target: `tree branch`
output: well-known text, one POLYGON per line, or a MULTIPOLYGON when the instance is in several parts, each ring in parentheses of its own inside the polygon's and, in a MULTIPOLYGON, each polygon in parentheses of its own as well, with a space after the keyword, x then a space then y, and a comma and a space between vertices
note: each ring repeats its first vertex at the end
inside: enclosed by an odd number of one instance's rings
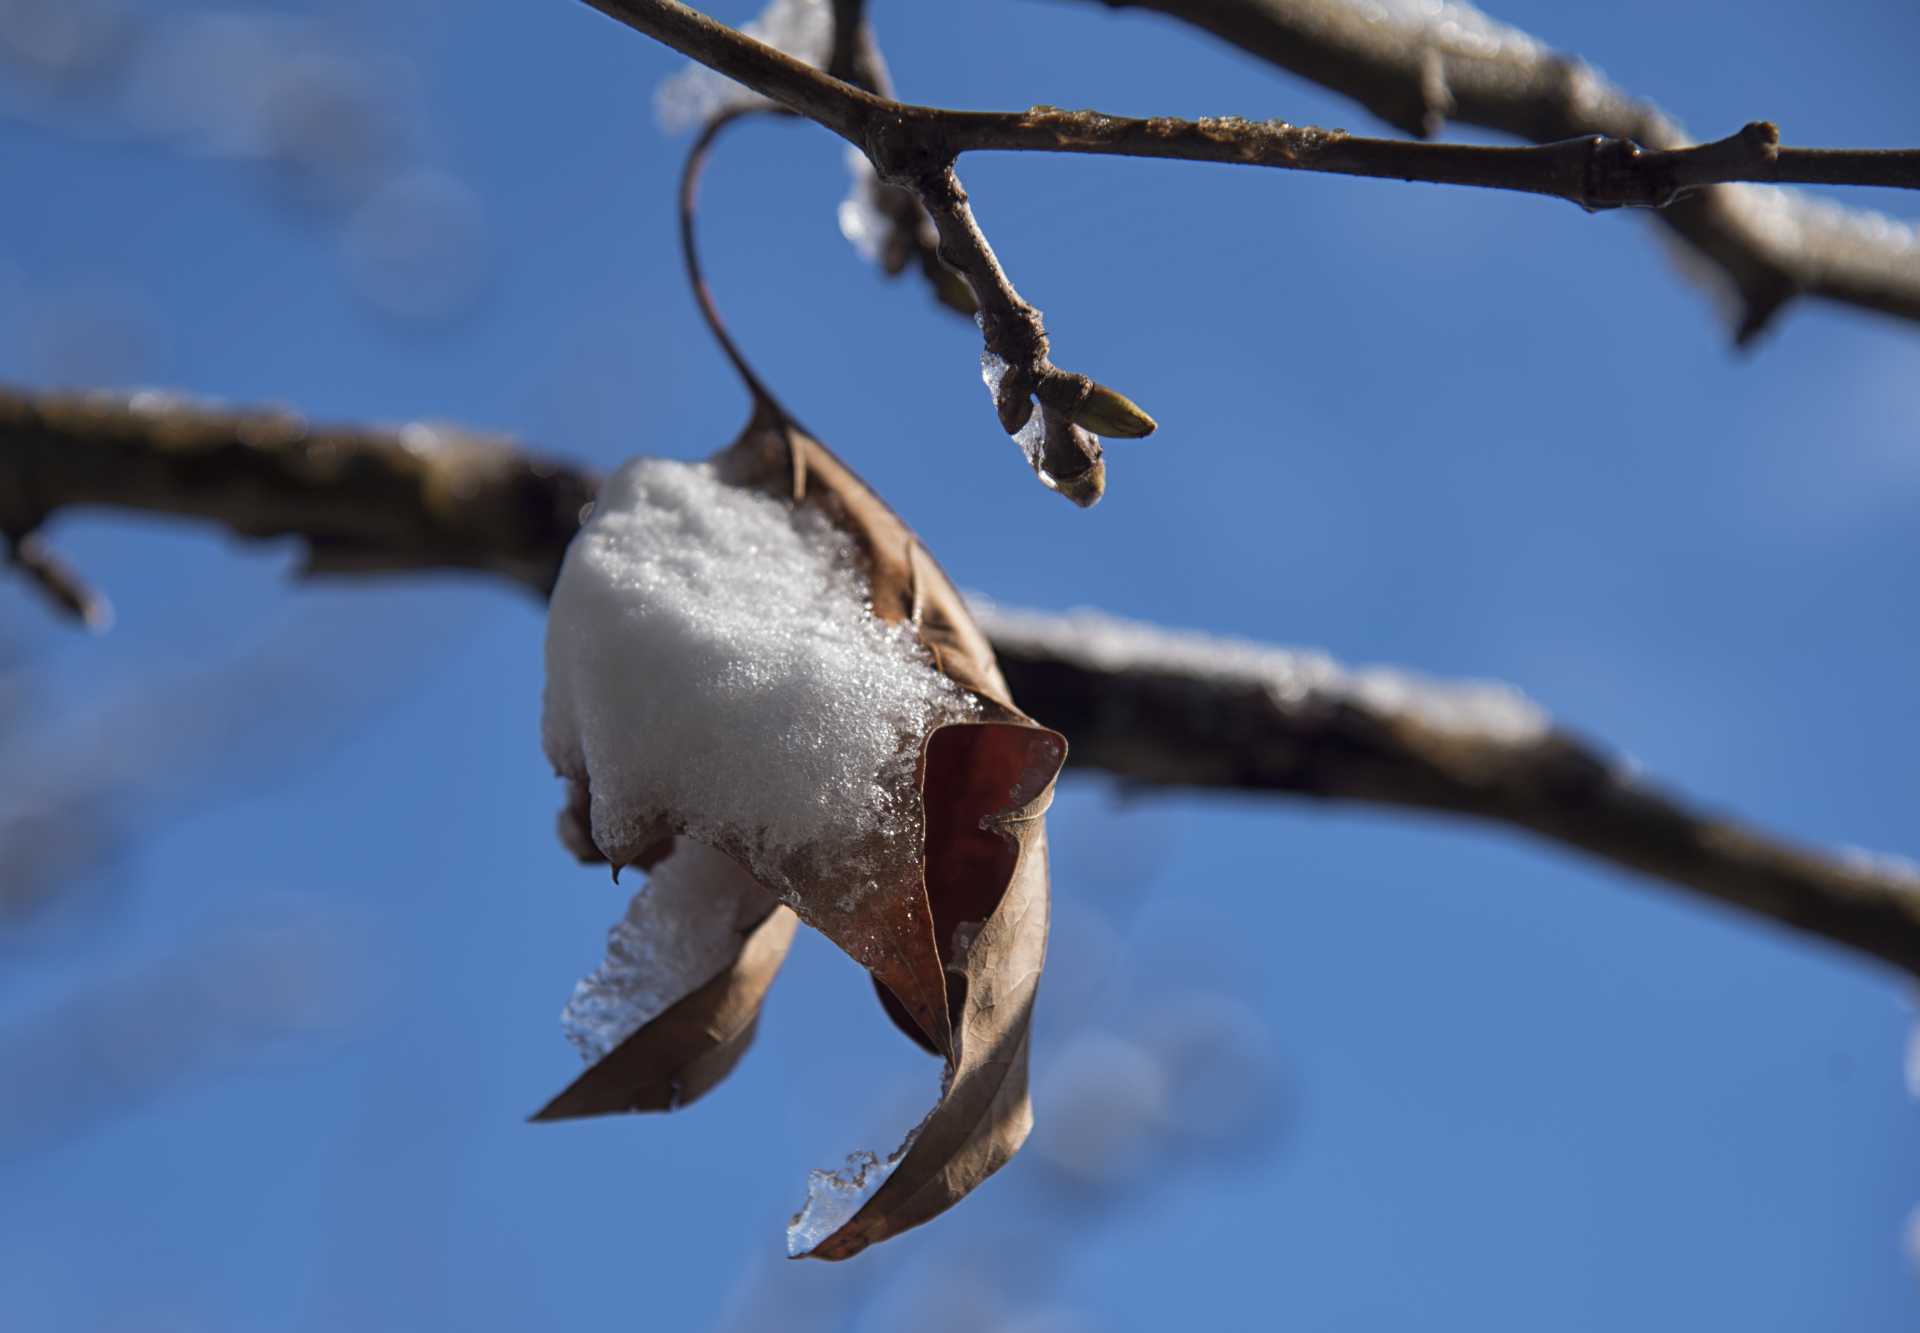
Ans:
MULTIPOLYGON (((1781 149, 1774 125, 1756 121, 1723 141, 1691 147, 1656 114, 1637 107, 1631 131, 1609 136, 1569 130, 1556 142, 1531 149, 1370 139, 1277 121, 1130 119, 1040 106, 1021 113, 974 113, 903 104, 797 60, 673 0, 587 0, 594 8, 839 134, 865 153, 882 182, 911 191, 939 231, 939 257, 966 279, 979 310, 987 376, 1002 427, 1014 437, 1043 483, 1085 506, 1103 494, 1105 471, 1097 435, 1135 438, 1152 432, 1156 423, 1122 394, 1052 365, 1041 314, 1015 290, 975 219, 953 163, 962 152, 991 150, 1067 152, 1192 160, 1503 189, 1563 197, 1590 209, 1673 206, 1710 185, 1734 182, 1812 181, 1920 188, 1920 151, 1781 149)), ((1287 12, 1280 0, 1149 0, 1156 7, 1253 41, 1252 19, 1287 12)), ((1441 104, 1454 105, 1444 49, 1428 43, 1412 49, 1420 73, 1418 119, 1396 100, 1379 101, 1400 125, 1429 129, 1441 104)), ((841 74, 880 86, 878 55, 861 37, 861 5, 837 0, 835 44, 828 63, 841 74)), ((1751 336, 1796 288, 1778 268, 1750 274, 1741 336, 1751 336)), ((1355 87, 1373 89, 1386 78, 1375 35, 1363 61, 1348 61, 1339 77, 1355 87)), ((1380 28, 1334 3, 1329 40, 1359 41, 1358 32, 1380 28)), ((1583 98, 1593 76, 1563 62, 1554 66, 1583 98)), ((1920 318, 1920 278, 1915 278, 1915 315, 1920 318)))
MULTIPOLYGON (((854 188, 866 188, 872 208, 885 220, 886 232, 877 257, 884 272, 891 278, 911 267, 917 269, 938 301, 960 314, 975 316, 978 308, 970 287, 938 257, 938 233, 913 192, 870 175, 854 188)), ((825 69, 828 74, 881 97, 894 98, 890 76, 870 23, 865 19, 865 0, 833 0, 833 39, 825 69)))
MULTIPOLYGON (((1307 80, 1348 97, 1391 126, 1414 135, 1434 135, 1448 119, 1544 143, 1597 134, 1628 140, 1654 151, 1683 149, 1691 141, 1683 128, 1652 104, 1635 99, 1574 57, 1553 51, 1521 32, 1451 5, 1428 22, 1396 18, 1349 0, 1094 0, 1113 9, 1140 8, 1187 23, 1307 80)), ((1736 341, 1749 343, 1793 297, 1803 294, 1920 321, 1920 235, 1876 215, 1826 208, 1793 198, 1744 189, 1713 189, 1680 197, 1658 219, 1728 282, 1740 305, 1736 341)), ((1911 183, 1911 154, 1839 153, 1805 157, 1789 180, 1826 184, 1911 183)))
POLYGON ((1185 636, 1088 613, 1053 617, 986 610, 979 618, 1022 707, 1069 737, 1071 761, 1149 787, 1303 795, 1464 816, 1512 827, 1728 905, 1852 947, 1920 976, 1920 871, 1898 859, 1806 851, 1667 794, 1588 742, 1556 726, 1521 696, 1497 686, 1438 684, 1390 671, 1350 671, 1323 657, 1185 636))
POLYGON ((1842 150, 1781 148, 1774 124, 1756 121, 1718 142, 1651 152, 1626 139, 1591 134, 1530 148, 1371 139, 1278 121, 1254 122, 1229 117, 1187 121, 1169 118, 1132 119, 1040 106, 1025 113, 932 113, 946 142, 956 153, 970 149, 1064 152, 1213 162, 1516 191, 1562 198, 1593 212, 1623 207, 1665 208, 1692 191, 1724 183, 1832 183, 1920 189, 1920 150, 1842 150))
MULTIPOLYGON (((1883 960, 1920 977, 1920 874, 1890 859, 1820 855, 1694 809, 1550 722, 1536 707, 1503 687, 1435 684, 1394 672, 1348 672, 1324 657, 1193 639, 1094 617, 1033 617, 980 608, 1008 682, 1024 707, 1070 737, 1073 765, 1155 787, 1304 795, 1472 817, 1523 831, 1883 960)), ((167 513, 216 522, 245 537, 294 537, 310 547, 309 569, 328 572, 482 570, 546 596, 598 477, 518 452, 505 442, 445 427, 313 428, 290 414, 215 409, 150 394, 58 396, 0 390, 0 518, 26 534, 63 509, 101 507, 167 513)))
MULTIPOLYGON (((990 380, 1001 425, 1013 437, 1044 484, 1084 506, 1097 502, 1104 490, 1104 468, 1095 432, 1133 438, 1152 432, 1156 423, 1125 396, 1052 364, 1040 312, 1020 297, 979 228, 953 166, 956 150, 942 142, 944 120, 958 113, 909 106, 869 92, 797 60, 672 0, 588 0, 595 8, 844 137, 866 155, 881 183, 908 191, 930 218, 938 235, 938 259, 964 279, 974 298, 989 363, 1005 372, 990 380)), ((838 32, 829 61, 851 76, 874 78, 879 71, 876 52, 861 58, 859 42, 838 32)), ((839 27, 859 18, 858 7, 842 3, 835 11, 839 27)))
POLYGON ((598 487, 598 478, 520 452, 504 441, 444 426, 415 424, 394 429, 314 427, 284 410, 226 410, 158 394, 31 395, 0 388, 0 527, 22 541, 58 510, 80 507, 143 510, 211 521, 247 538, 300 538, 308 548, 307 570, 314 573, 468 569, 504 576, 543 592, 552 586, 565 548, 598 487))

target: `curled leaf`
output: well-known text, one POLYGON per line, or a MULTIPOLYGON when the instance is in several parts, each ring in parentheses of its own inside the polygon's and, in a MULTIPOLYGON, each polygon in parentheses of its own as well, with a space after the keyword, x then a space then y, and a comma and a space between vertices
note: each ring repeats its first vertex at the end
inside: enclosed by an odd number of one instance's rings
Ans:
POLYGON ((954 1039, 939 1103, 888 1160, 857 1154, 847 1172, 814 1172, 806 1204, 788 1228, 789 1255, 840 1260, 942 1212, 1009 1160, 1024 1142, 1032 1126, 1027 1063, 1032 1005, 1044 958, 1049 901, 1043 816, 1066 748, 1059 735, 1030 724, 955 724, 936 731, 927 744, 924 790, 928 815, 927 886, 953 987, 954 1039))
MULTIPOLYGON (((765 402, 741 436, 708 465, 719 482, 778 501, 796 526, 825 521, 864 576, 865 610, 890 634, 903 634, 943 690, 920 724, 896 729, 893 756, 879 764, 889 822, 874 823, 848 805, 829 821, 838 830, 804 846, 780 844, 671 801, 625 808, 609 794, 637 789, 623 745, 646 746, 646 735, 597 746, 574 734, 573 722, 627 689, 646 635, 569 659, 549 653, 549 751, 571 786, 562 828, 569 846, 620 862, 648 859, 663 834, 677 838, 656 882, 693 846, 716 863, 702 872, 718 883, 751 875, 751 893, 734 884, 701 900, 732 935, 718 948, 711 919, 700 945, 675 952, 681 965, 650 953, 648 966, 671 973, 671 996, 542 1113, 541 1118, 673 1107, 706 1090, 737 1061, 797 917, 824 933, 872 974, 893 1021, 945 1063, 940 1101, 891 1158, 862 1154, 842 1173, 815 1173, 809 1202, 788 1233, 790 1254, 839 1259, 942 1212, 1017 1152, 1032 1123, 1026 1078, 1028 1025, 1045 949, 1048 903, 1043 816, 1067 748, 1061 735, 1034 724, 1014 707, 989 646, 955 589, 904 523, 837 458, 765 402)), ((698 903, 669 875, 655 927, 698 903)), ((761 664, 718 660, 715 670, 753 675, 761 664)), ((605 618, 638 614, 619 601, 595 610, 605 618)), ((738 611, 722 590, 710 615, 738 611)), ((644 928, 645 893, 629 923, 644 928)), ((741 785, 779 775, 734 773, 741 785)), ((564 574, 555 605, 571 593, 564 574)))
MULTIPOLYGON (((720 459, 724 475, 822 507, 859 541, 868 561, 874 615, 913 624, 941 672, 976 697, 980 720, 942 724, 925 740, 917 776, 925 837, 915 873, 870 907, 901 926, 927 921, 941 980, 932 986, 924 965, 912 969, 906 988, 868 964, 893 1000, 888 1013, 948 1062, 940 1102, 890 1159, 858 1153, 846 1171, 814 1173, 807 1203, 788 1230, 790 1255, 838 1259, 927 1220, 962 1197, 1017 1152, 1032 1125, 1025 1070, 1032 1001, 1044 958, 1049 901, 1043 816, 1067 750, 1064 738, 1033 723, 1015 708, 988 644, 957 592, 905 524, 827 449, 785 420, 761 419, 720 459), (944 1032, 926 1027, 927 1013, 945 1015, 944 1032)), ((876 923, 840 921, 796 901, 800 914, 859 959, 860 934, 876 923)))
POLYGON ((579 985, 563 1019, 571 1037, 593 1063, 578 1079, 531 1118, 546 1121, 626 1111, 668 1110, 694 1102, 729 1073, 751 1042, 762 1001, 790 946, 797 921, 729 858, 695 843, 681 839, 644 868, 654 872, 610 937, 608 960, 579 985))

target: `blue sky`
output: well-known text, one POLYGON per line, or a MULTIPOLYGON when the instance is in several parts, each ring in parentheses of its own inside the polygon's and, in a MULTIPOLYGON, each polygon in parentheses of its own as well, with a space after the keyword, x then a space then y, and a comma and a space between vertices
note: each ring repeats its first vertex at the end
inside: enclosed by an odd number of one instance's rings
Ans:
MULTIPOLYGON (((0 930, 0 1323, 23 1329, 755 1328, 881 1329, 1440 1328, 1912 1328, 1920 1294, 1901 1236, 1920 1193, 1920 1138, 1903 1079, 1911 990, 1880 968, 1487 829, 1295 803, 1124 795, 1096 776, 1067 778, 1052 820, 1058 929, 1037 1032, 1035 1146, 948 1218, 838 1268, 778 1259, 808 1169, 896 1139, 931 1099, 937 1070, 890 1029, 853 965, 804 933, 748 1058, 726 1086, 682 1115, 534 1127, 521 1122, 577 1068, 556 1016, 626 898, 553 842, 558 789, 538 748, 541 610, 522 594, 468 580, 296 585, 291 554, 156 520, 67 517, 51 536, 115 598, 115 632, 82 638, 1 586, 7 799, 58 811, 29 849, 57 864, 58 900, 0 930), (1163 1097, 1170 1051, 1192 1081, 1163 1097), (1112 1141, 1094 1175, 1075 1146, 1112 1141)), ((981 156, 962 165, 978 214, 1017 284, 1047 314, 1057 361, 1129 392, 1163 423, 1152 440, 1111 446, 1108 499, 1086 514, 1041 491, 990 417, 972 327, 869 271, 835 231, 843 146, 811 126, 763 123, 731 134, 708 175, 702 236, 718 301, 769 384, 913 523, 962 585, 1041 609, 1075 606, 1521 686, 1565 720, 1710 803, 1809 841, 1916 854, 1920 335, 1891 321, 1805 304, 1744 356, 1646 220, 1523 197, 1171 163, 981 156)), ((0 379, 159 385, 346 420, 456 419, 604 467, 637 452, 698 458, 730 440, 746 403, 696 322, 671 237, 681 143, 659 132, 651 97, 677 58, 576 3, 407 3, 243 8, 227 27, 182 27, 186 6, 136 5, 64 84, 0 63, 0 379), (211 31, 233 51, 304 51, 314 93, 261 144, 222 133, 247 91, 164 78, 163 41, 211 31)), ((1919 13, 1900 3, 1553 6, 1534 0, 1497 11, 1714 136, 1766 116, 1795 144, 1920 144, 1919 13)), ((1373 130, 1342 102, 1161 20, 1044 0, 879 4, 874 11, 903 96, 957 107, 1094 106, 1117 113, 1239 114, 1373 130)), ((1914 216, 1913 200, 1858 191, 1858 202, 1914 216)))

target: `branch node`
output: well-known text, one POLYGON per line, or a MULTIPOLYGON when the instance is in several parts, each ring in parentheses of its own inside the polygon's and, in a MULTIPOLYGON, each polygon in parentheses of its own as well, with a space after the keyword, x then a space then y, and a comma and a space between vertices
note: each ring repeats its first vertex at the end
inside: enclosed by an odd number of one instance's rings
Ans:
POLYGON ((965 203, 966 195, 952 169, 956 155, 942 143, 936 127, 909 115, 897 104, 868 117, 862 147, 880 180, 912 190, 931 209, 930 193, 957 195, 958 202, 965 203))

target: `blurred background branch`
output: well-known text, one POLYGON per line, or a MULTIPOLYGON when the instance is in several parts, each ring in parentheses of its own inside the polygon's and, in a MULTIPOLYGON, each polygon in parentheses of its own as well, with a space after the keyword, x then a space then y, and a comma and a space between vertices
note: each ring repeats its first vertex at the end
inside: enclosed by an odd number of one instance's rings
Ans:
MULTIPOLYGON (((1625 763, 1554 725, 1532 704, 1505 687, 1437 684, 1387 669, 1351 671, 1322 656, 1178 635, 1091 615, 1048 617, 984 609, 983 622, 1021 706, 1070 737, 1073 767, 1100 769, 1136 786, 1315 796, 1472 817, 1518 829, 1878 958, 1920 977, 1920 872, 1894 858, 1822 855, 1671 798, 1625 763)), ((160 395, 43 395, 0 391, 0 506, 26 533, 65 508, 131 508, 214 521, 245 537, 297 537, 309 545, 309 572, 348 573, 458 569, 499 574, 544 597, 599 478, 587 471, 521 452, 505 441, 447 427, 314 428, 292 414, 216 409, 160 395)))
MULTIPOLYGON (((1580 58, 1555 51, 1518 29, 1490 19, 1467 4, 1393 0, 1092 0, 1114 10, 1139 8, 1191 25, 1293 74, 1344 95, 1393 127, 1418 136, 1437 135, 1449 121, 1489 129, 1542 144, 1589 134, 1612 135, 1654 150, 1681 149, 1694 141, 1678 123, 1652 103, 1633 98, 1580 58)), ((1744 345, 1764 330, 1787 303, 1802 294, 1909 319, 1920 319, 1920 244, 1911 228, 1874 214, 1840 208, 1800 196, 1724 186, 1680 198, 1657 218, 1724 279, 1738 299, 1736 340, 1744 345)))

